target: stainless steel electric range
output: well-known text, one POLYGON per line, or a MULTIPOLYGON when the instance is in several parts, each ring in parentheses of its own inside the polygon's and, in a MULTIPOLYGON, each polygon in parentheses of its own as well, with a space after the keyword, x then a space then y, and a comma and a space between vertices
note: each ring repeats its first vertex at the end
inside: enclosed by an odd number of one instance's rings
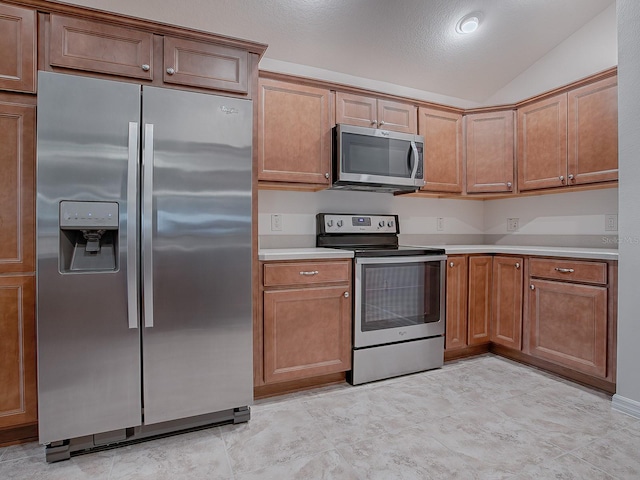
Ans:
POLYGON ((355 385, 391 377, 440 367, 443 363, 445 322, 445 249, 405 247, 398 245, 399 224, 397 215, 368 215, 319 213, 316 218, 317 228, 316 246, 345 249, 354 251, 353 343, 352 370, 348 376, 349 382, 355 385))

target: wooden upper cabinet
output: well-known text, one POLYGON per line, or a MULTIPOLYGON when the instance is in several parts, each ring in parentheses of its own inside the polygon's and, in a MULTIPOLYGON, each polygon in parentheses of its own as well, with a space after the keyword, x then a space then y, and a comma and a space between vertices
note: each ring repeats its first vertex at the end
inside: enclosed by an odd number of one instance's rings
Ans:
POLYGON ((419 134, 425 138, 424 149, 424 169, 425 185, 421 190, 430 191, 453 192, 462 192, 463 184, 462 147, 463 143, 462 134, 462 115, 428 108, 419 107, 419 134))
POLYGON ((491 303, 492 279, 492 256, 470 256, 469 261, 468 280, 469 284, 468 293, 468 345, 470 346, 489 343, 490 339, 491 303))
POLYGON ((164 41, 164 82, 168 83, 221 90, 237 93, 248 93, 248 67, 249 55, 246 50, 209 43, 165 36, 164 41))
POLYGON ((37 421, 36 336, 35 313, 35 276, 0 276, 0 386, 0 429, 26 425, 37 421))
POLYGON ((447 260, 446 277, 446 323, 445 346, 446 350, 453 350, 459 348, 463 348, 467 346, 467 291, 468 287, 467 264, 467 257, 463 255, 459 256, 448 256, 447 260))
POLYGON ((29 273, 35 270, 35 152, 36 106, 10 103, 10 94, 0 94, 0 172, 0 254, 0 273, 13 273, 18 272, 29 273))
POLYGON ((518 110, 518 172, 519 190, 525 190, 556 187, 561 187, 567 182, 567 93, 560 95, 527 105, 518 110))
POLYGON ((336 124, 347 124, 413 134, 417 134, 417 106, 406 103, 341 92, 336 92, 336 124))
POLYGON ((13 91, 28 92, 32 93, 36 91, 36 14, 35 10, 3 4, 0 5, 0 89, 13 91))
POLYGON ((153 80, 153 37, 152 33, 114 25, 55 14, 50 14, 50 23, 49 61, 52 66, 129 77, 146 80, 153 80))
POLYGON ((466 189, 467 193, 480 192, 509 192, 514 191, 514 112, 510 111, 465 115, 466 131, 466 189))
POLYGON ((269 79, 260 78, 259 83, 258 122, 258 179, 266 181, 295 182, 328 186, 330 182, 331 160, 331 94, 329 90, 269 79))
POLYGON ((618 138, 617 77, 611 77, 568 92, 568 174, 569 184, 580 184, 618 180, 618 138))
POLYGON ((493 259, 493 265, 491 329, 490 340, 495 343, 515 349, 521 350, 522 337, 523 276, 523 258, 496 256, 493 259))

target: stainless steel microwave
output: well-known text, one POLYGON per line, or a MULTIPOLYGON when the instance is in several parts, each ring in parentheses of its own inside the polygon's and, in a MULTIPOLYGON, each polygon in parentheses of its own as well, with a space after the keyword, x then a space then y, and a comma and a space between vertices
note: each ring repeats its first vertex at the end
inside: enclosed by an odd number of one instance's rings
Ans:
POLYGON ((397 192, 412 192, 424 185, 424 171, 423 158, 424 136, 342 124, 338 124, 334 131, 333 189, 397 192))

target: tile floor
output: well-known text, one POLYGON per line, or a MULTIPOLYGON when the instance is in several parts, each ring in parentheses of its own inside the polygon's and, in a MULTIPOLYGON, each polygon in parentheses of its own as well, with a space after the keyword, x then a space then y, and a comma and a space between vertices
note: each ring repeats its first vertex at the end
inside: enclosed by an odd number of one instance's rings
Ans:
POLYGON ((232 479, 236 480, 343 479, 599 479, 640 479, 640 420, 610 410, 610 397, 491 354, 448 364, 436 370, 356 387, 340 385, 257 402, 252 408, 252 418, 248 424, 222 426, 73 458, 65 462, 46 465, 42 448, 34 443, 0 449, 0 479, 112 479, 232 479))

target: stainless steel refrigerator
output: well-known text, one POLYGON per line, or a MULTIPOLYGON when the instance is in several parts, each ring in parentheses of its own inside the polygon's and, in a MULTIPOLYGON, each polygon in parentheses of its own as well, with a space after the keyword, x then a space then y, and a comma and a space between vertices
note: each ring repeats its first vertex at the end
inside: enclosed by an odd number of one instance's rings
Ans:
POLYGON ((243 422, 249 419, 248 405, 253 401, 252 345, 251 248, 252 104, 247 100, 39 71, 37 117, 37 299, 39 420, 40 443, 47 444, 47 461, 68 458, 71 452, 219 421, 243 422))

